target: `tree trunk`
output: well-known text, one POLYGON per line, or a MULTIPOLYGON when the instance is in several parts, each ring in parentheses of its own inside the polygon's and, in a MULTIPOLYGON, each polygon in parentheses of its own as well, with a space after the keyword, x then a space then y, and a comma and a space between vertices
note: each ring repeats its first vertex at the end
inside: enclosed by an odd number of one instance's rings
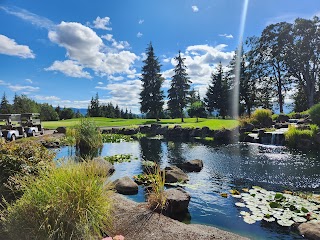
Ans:
POLYGON ((180 112, 181 116, 181 122, 184 122, 183 114, 183 110, 181 108, 180 112))

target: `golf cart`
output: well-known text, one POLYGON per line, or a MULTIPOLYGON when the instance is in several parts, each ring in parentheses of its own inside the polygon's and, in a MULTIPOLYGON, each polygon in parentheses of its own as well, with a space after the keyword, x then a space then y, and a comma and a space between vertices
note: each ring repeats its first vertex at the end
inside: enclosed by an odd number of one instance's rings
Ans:
POLYGON ((21 121, 23 127, 24 127, 26 135, 29 136, 36 136, 39 132, 42 136, 44 134, 44 130, 42 126, 39 113, 25 113, 21 114, 21 121))
POLYGON ((2 138, 3 137, 8 140, 13 141, 15 141, 17 137, 18 138, 26 137, 26 134, 24 128, 21 124, 21 115, 19 114, 0 114, 0 130, 2 134, 2 138))

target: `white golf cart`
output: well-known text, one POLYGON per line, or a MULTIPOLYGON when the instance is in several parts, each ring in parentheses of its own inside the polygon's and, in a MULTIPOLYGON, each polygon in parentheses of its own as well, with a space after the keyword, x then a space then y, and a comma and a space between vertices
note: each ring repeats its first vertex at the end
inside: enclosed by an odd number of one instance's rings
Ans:
POLYGON ((39 113, 25 113, 21 114, 21 121, 23 127, 24 127, 26 135, 29 136, 35 136, 39 134, 43 135, 44 133, 44 129, 42 126, 39 113))
POLYGON ((24 128, 21 124, 21 115, 19 114, 0 114, 0 130, 2 134, 3 135, 1 136, 10 141, 15 141, 17 137, 18 138, 22 138, 27 136, 25 132, 24 128))

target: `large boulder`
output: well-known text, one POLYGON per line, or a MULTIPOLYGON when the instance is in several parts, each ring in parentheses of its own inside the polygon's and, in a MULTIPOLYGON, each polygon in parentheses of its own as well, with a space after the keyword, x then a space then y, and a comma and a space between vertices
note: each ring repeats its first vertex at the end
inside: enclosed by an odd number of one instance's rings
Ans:
POLYGON ((191 160, 183 163, 180 165, 178 166, 182 169, 190 172, 200 172, 202 170, 203 166, 203 161, 198 159, 194 159, 196 160, 191 160))
POLYGON ((254 128, 254 125, 250 123, 248 123, 244 124, 244 126, 242 128, 243 131, 246 132, 252 132, 254 128))
POLYGON ((309 222, 305 222, 307 223, 303 223, 298 226, 298 229, 301 235, 305 236, 303 237, 312 240, 319 240, 320 238, 320 225, 319 223, 309 222))
POLYGON ((289 122, 289 116, 282 114, 280 114, 277 119, 278 124, 279 123, 282 123, 289 122))
POLYGON ((187 174, 183 172, 180 168, 173 166, 169 166, 171 167, 166 167, 164 171, 165 171, 165 182, 167 183, 184 182, 188 181, 189 179, 187 174))
POLYGON ((174 214, 178 214, 187 212, 189 203, 191 197, 190 196, 184 189, 180 188, 173 188, 166 191, 167 201, 167 206, 165 212, 166 214, 170 216, 174 216, 174 214))
POLYGON ((127 176, 118 179, 113 182, 116 190, 118 193, 126 195, 133 195, 138 193, 138 184, 133 181, 132 179, 127 176))
POLYGON ((112 175, 115 170, 114 166, 112 164, 101 157, 97 157, 92 159, 92 161, 95 161, 97 163, 99 175, 107 177, 108 176, 112 175))
POLYGON ((61 133, 66 134, 66 127, 61 126, 60 128, 59 126, 56 130, 56 133, 61 133))

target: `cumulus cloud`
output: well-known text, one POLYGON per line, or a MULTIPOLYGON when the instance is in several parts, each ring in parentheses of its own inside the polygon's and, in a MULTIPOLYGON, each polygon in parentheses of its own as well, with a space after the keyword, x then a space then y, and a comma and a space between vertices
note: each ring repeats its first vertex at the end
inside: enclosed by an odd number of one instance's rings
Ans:
POLYGON ((136 36, 139 38, 140 38, 144 35, 140 32, 138 32, 136 36))
POLYGON ((110 18, 108 17, 101 18, 98 16, 93 22, 94 26, 93 27, 97 29, 110 30, 112 30, 112 28, 107 26, 111 25, 110 18))
MULTIPOLYGON (((67 55, 73 62, 75 64, 84 68, 90 68, 99 76, 111 75, 117 73, 122 73, 131 74, 136 72, 131 66, 138 57, 133 52, 123 50, 119 52, 118 51, 129 44, 125 42, 119 42, 120 45, 113 46, 113 51, 106 47, 101 38, 90 28, 79 23, 73 22, 61 22, 54 31, 50 31, 48 35, 51 41, 66 49, 67 55)), ((106 38, 112 40, 114 36, 106 35, 106 38)))
POLYGON ((124 80, 124 77, 122 76, 118 76, 116 77, 111 75, 111 76, 108 77, 108 79, 115 81, 120 81, 124 80))
POLYGON ((63 73, 67 76, 78 78, 85 78, 90 79, 92 78, 89 73, 90 72, 84 71, 83 70, 83 66, 82 66, 75 61, 69 60, 65 60, 67 61, 56 61, 49 67, 44 69, 47 71, 59 71, 63 73))
POLYGON ((228 34, 224 33, 226 34, 219 34, 220 37, 224 37, 228 39, 233 39, 234 38, 232 34, 228 34))
POLYGON ((142 20, 141 18, 138 22, 138 24, 143 24, 144 22, 143 18, 142 20))
POLYGON ((15 92, 21 91, 34 92, 39 90, 41 88, 37 87, 30 86, 16 85, 10 85, 12 84, 8 85, 8 88, 15 92))
POLYGON ((193 12, 198 12, 199 10, 199 9, 196 5, 192 5, 194 6, 191 6, 193 12))
POLYGON ((96 84, 100 85, 103 85, 103 82, 99 82, 96 84))
POLYGON ((130 44, 126 41, 120 41, 118 42, 114 39, 112 34, 107 34, 100 37, 102 38, 110 42, 111 42, 111 46, 119 50, 126 49, 124 48, 129 48, 130 46, 130 44))
POLYGON ((32 84, 34 82, 30 79, 26 79, 24 80, 32 84))
POLYGON ((21 58, 35 58, 35 56, 31 49, 28 46, 24 45, 20 45, 16 43, 14 39, 11 39, 4 35, 0 35, 0 54, 8 55, 13 56, 17 56, 21 58))

